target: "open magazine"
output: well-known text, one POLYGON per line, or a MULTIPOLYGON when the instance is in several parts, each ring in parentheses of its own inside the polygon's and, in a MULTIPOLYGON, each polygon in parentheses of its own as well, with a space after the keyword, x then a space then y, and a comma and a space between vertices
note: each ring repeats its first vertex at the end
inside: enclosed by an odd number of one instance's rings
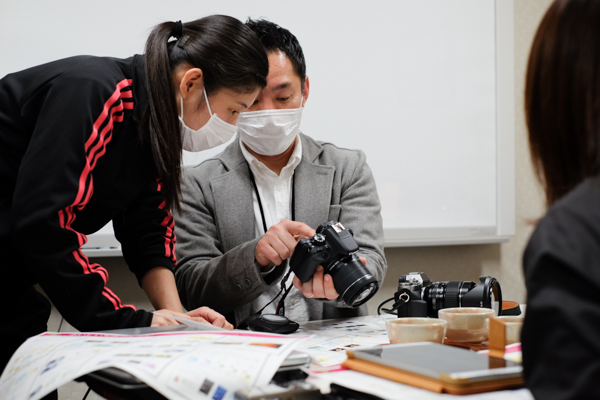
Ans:
POLYGON ((123 370, 143 381, 169 399, 207 398, 232 399, 235 391, 250 387, 268 384, 280 366, 298 344, 305 340, 305 336, 285 336, 242 331, 213 331, 195 332, 183 331, 131 336, 115 334, 95 333, 44 333, 29 339, 16 351, 0 378, 3 399, 11 400, 24 399, 37 400, 69 381, 97 370, 113 367, 123 370))

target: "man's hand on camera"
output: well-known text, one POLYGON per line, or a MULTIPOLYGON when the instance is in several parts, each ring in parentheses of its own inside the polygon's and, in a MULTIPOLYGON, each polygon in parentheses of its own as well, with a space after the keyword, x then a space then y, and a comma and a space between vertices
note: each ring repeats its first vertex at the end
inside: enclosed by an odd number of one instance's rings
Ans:
POLYGON ((298 237, 309 237, 314 236, 315 231, 304 223, 286 220, 283 220, 278 223, 270 227, 263 237, 259 241, 255 249, 255 258, 258 264, 264 267, 272 263, 279 266, 283 261, 292 255, 298 241, 298 237))
MULTIPOLYGON (((322 266, 318 266, 312 279, 308 282, 302 283, 298 277, 294 276, 293 281, 293 285, 302 292, 305 297, 310 298, 322 298, 330 300, 336 299, 339 295, 334 286, 332 277, 328 274, 324 274, 324 270, 322 266)), ((365 266, 367 262, 364 257, 358 257, 365 266)))
POLYGON ((336 299, 339 295, 335 289, 332 277, 328 274, 324 274, 324 270, 322 266, 319 265, 316 269, 315 273, 310 281, 302 283, 298 277, 294 276, 293 281, 294 286, 303 293, 304 296, 308 298, 322 298, 330 300, 336 299))

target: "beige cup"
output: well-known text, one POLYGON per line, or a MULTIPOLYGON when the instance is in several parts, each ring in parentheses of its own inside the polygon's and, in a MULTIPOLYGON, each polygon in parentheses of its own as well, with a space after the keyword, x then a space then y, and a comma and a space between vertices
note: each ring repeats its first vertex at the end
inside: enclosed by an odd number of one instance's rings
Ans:
POLYGON ((386 326, 390 343, 395 344, 399 343, 420 342, 428 342, 443 343, 446 330, 446 321, 435 318, 399 318, 386 321, 386 326))
POLYGON ((464 342, 479 343, 488 339, 488 326, 487 322, 488 318, 494 314, 494 310, 486 308, 470 307, 460 307, 456 308, 448 308, 439 310, 438 314, 439 318, 447 321, 447 325, 446 336, 448 341, 459 342, 464 342))

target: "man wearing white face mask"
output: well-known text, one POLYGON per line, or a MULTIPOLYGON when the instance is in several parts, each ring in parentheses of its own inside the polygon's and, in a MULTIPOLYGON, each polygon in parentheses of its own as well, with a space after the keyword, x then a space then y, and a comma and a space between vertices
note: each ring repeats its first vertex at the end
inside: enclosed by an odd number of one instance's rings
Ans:
MULTIPOLYGON (((249 20, 246 24, 258 35, 269 56, 269 72, 267 84, 251 107, 238 118, 238 138, 218 156, 185 171, 182 187, 182 212, 175 217, 178 239, 176 280, 182 303, 189 308, 200 304, 209 306, 222 313, 235 325, 262 309, 262 313, 275 313, 282 280, 288 269, 287 259, 292 255, 299 238, 313 236, 317 227, 324 222, 336 220, 352 230, 360 248, 358 256, 381 286, 387 267, 383 252, 383 233, 379 202, 373 177, 361 151, 339 148, 330 143, 318 142, 300 132, 301 117, 309 94, 309 84, 302 50, 295 36, 288 31, 270 22, 249 20)), ((342 301, 330 275, 319 265, 311 281, 303 283, 292 275, 282 284, 292 288, 285 300, 284 307, 286 316, 297 322, 367 314, 366 305, 351 309, 342 301)))

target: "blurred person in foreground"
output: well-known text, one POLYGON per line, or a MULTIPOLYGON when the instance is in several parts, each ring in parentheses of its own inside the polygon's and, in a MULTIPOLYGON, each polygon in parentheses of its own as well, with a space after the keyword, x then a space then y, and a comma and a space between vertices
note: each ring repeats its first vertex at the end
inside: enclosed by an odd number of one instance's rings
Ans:
POLYGON ((536 399, 600 399, 600 113, 600 2, 596 0, 557 0, 551 5, 541 22, 533 42, 526 76, 525 107, 531 155, 538 178, 544 188, 548 211, 538 223, 524 254, 524 271, 527 290, 527 306, 522 337, 525 382, 536 399))

